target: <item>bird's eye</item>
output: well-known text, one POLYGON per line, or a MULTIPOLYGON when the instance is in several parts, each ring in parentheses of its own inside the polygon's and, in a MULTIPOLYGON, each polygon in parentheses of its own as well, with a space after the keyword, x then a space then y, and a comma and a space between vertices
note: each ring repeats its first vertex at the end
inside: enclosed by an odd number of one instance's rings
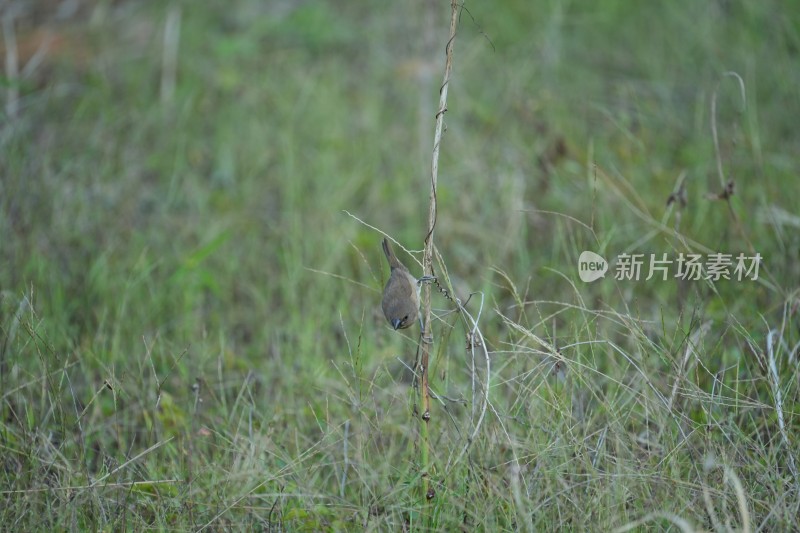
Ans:
POLYGON ((403 319, 403 323, 404 322, 408 321, 409 316, 407 315, 405 315, 403 319))

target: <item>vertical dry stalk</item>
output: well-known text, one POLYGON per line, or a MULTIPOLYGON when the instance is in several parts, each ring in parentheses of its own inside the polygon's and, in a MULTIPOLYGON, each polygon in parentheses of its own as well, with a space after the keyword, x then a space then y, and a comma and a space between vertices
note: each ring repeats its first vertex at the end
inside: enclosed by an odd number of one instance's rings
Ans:
MULTIPOLYGON (((751 253, 755 254, 755 248, 745 232, 745 230, 731 203, 731 197, 734 193, 734 179, 727 180, 723 170, 722 157, 720 150, 716 119, 717 112, 716 108, 717 94, 719 87, 719 82, 717 87, 712 94, 711 103, 711 127, 717 167, 717 171, 721 187, 721 191, 716 198, 725 200, 730 215, 734 225, 742 238, 747 244, 751 253)), ((739 82, 740 93, 743 105, 746 106, 747 102, 744 81, 738 73, 731 71, 723 73, 723 77, 733 77, 739 82)))
MULTIPOLYGON (((423 260, 423 275, 432 276, 433 240, 437 214, 437 198, 438 162, 446 109, 448 91, 452 68, 453 50, 458 19, 458 0, 451 0, 451 17, 448 41, 446 47, 446 60, 444 77, 441 88, 435 128, 431 172, 431 186, 429 204, 428 232, 425 241, 423 260)), ((430 420, 429 365, 431 330, 431 292, 430 285, 426 284, 424 289, 422 302, 424 321, 424 330, 422 334, 420 365, 422 418, 421 433, 421 456, 423 491, 427 500, 432 500, 436 493, 430 485, 429 474, 429 454, 430 450, 429 425, 430 420)))
MULTIPOLYGON (((726 181, 723 169, 721 154, 719 146, 716 119, 716 107, 717 93, 719 89, 719 82, 716 88, 712 94, 711 103, 711 122, 712 138, 714 144, 718 176, 720 181, 720 186, 724 189, 726 185, 726 181)), ((739 74, 732 71, 724 72, 722 77, 734 77, 738 82, 743 105, 746 106, 746 94, 744 82, 739 74)))
POLYGON ((787 452, 787 461, 790 472, 794 479, 796 486, 800 486, 800 477, 792 450, 791 441, 787 431, 784 417, 783 408, 782 394, 774 350, 774 337, 778 335, 778 331, 773 329, 768 332, 767 339, 768 371, 769 380, 772 390, 780 433, 787 452))

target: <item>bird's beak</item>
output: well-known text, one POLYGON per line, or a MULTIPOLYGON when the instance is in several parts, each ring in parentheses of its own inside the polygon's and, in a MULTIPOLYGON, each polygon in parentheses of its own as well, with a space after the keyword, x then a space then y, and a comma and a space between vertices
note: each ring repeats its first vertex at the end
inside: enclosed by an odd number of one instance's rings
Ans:
POLYGON ((394 329, 395 330, 399 329, 401 325, 402 321, 401 319, 393 319, 391 322, 392 325, 394 329))

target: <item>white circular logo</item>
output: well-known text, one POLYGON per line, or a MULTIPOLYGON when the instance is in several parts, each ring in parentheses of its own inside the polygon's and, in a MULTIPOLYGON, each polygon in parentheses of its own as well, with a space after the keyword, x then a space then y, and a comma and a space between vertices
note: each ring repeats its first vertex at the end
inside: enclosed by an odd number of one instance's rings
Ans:
POLYGON ((592 282, 600 278, 604 277, 608 269, 608 263, 602 256, 590 251, 584 251, 579 255, 578 268, 578 273, 581 280, 585 282, 592 282))

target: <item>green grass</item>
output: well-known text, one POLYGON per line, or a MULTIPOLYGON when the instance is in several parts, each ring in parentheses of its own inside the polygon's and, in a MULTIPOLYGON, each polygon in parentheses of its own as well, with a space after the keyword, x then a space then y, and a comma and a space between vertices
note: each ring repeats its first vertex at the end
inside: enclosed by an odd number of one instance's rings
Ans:
POLYGON ((375 226, 415 251, 424 245, 435 106, 444 63, 448 10, 446 3, 241 2, 183 5, 176 91, 170 104, 159 93, 166 6, 156 3, 90 1, 62 20, 42 3, 17 17, 19 43, 44 26, 62 37, 25 80, 2 80, 20 87, 19 117, 3 116, 0 133, 0 524, 16 530, 436 530, 610 530, 641 525, 666 530, 791 530, 800 528, 800 481, 789 465, 800 453, 800 353, 799 92, 800 11, 780 2, 538 2, 468 3, 459 26, 440 168, 436 241, 459 296, 478 291, 468 304, 489 344, 491 368, 477 360, 474 396, 464 323, 448 300, 436 294, 431 386, 437 395, 431 423, 434 500, 423 503, 414 397, 405 367, 414 361, 417 333, 394 333, 380 314, 380 292, 387 275, 375 226), (615 281, 612 273, 591 285, 578 280, 577 257, 585 249, 612 259, 620 253, 759 252, 764 259, 758 282, 615 281), (711 127, 715 118, 724 177, 736 181, 730 201, 708 199, 722 190, 711 127), (465 456, 460 456, 477 418, 487 377, 490 406, 465 456), (666 205, 682 174, 686 177, 687 206, 666 205))

